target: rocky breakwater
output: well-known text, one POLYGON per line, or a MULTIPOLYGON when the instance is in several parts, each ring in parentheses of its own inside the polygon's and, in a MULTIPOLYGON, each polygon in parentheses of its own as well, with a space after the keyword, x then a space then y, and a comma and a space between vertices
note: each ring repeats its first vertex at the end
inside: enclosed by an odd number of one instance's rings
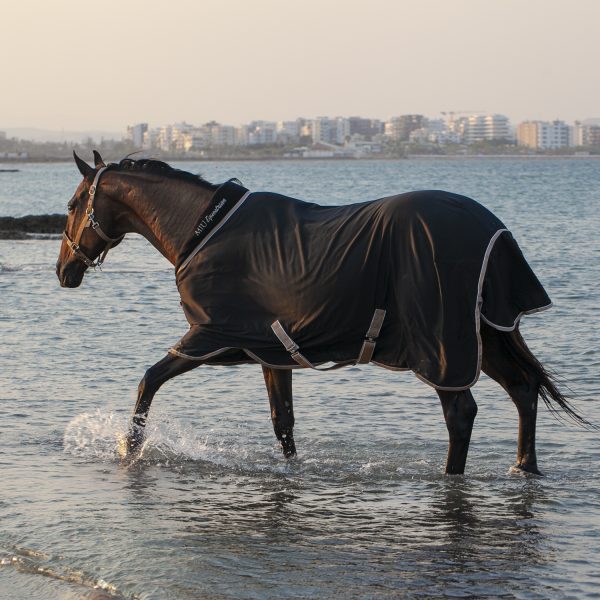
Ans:
POLYGON ((66 222, 66 215, 60 214, 51 214, 47 215, 29 215, 21 217, 10 217, 8 216, 0 217, 0 239, 27 239, 54 234, 60 235, 64 231, 66 222))

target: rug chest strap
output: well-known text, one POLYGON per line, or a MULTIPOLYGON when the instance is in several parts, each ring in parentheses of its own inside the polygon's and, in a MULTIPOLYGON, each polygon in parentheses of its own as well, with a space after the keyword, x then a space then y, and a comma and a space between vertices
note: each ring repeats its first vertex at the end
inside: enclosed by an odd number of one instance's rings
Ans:
MULTIPOLYGON (((370 326, 367 332, 358 358, 355 364, 366 364, 370 361, 373 355, 376 343, 378 337, 385 317, 386 311, 382 309, 376 309, 373 316, 370 326)), ((276 336, 290 354, 293 359, 302 367, 325 371, 342 367, 345 364, 337 364, 331 367, 323 368, 316 367, 303 355, 299 351, 299 347, 286 332, 278 319, 271 326, 272 329, 276 336)))
POLYGON ((375 348, 377 339, 381 330, 384 319, 387 311, 383 309, 375 309, 373 317, 370 326, 366 334, 359 356, 357 360, 357 364, 366 364, 371 361, 375 348))

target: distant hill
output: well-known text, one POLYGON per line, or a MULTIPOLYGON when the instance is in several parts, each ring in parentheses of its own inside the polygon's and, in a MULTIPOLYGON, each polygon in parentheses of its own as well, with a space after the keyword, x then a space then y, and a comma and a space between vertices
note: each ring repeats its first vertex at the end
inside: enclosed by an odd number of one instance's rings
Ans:
POLYGON ((105 139, 121 140, 124 136, 124 132, 107 131, 99 130, 77 131, 59 131, 36 128, 30 128, 26 127, 18 128, 4 128, 0 125, 0 130, 6 133, 7 138, 15 138, 37 142, 73 142, 80 143, 91 137, 95 142, 105 139))

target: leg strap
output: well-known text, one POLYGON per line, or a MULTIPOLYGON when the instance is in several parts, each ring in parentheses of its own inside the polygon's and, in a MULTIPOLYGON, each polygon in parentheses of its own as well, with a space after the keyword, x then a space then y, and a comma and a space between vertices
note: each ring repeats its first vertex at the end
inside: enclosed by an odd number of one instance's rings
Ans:
POLYGON ((357 360, 357 364, 366 364, 371 361, 379 334, 387 311, 383 309, 375 309, 373 317, 370 326, 365 336, 364 342, 357 360))
POLYGON ((285 347, 292 357, 300 366, 322 371, 326 371, 336 369, 346 365, 344 364, 336 364, 330 367, 324 368, 320 368, 311 363, 308 359, 299 352, 299 346, 292 340, 278 320, 271 325, 273 331, 279 340, 285 347))
MULTIPOLYGON (((299 347, 286 332, 278 319, 271 326, 272 329, 276 336, 294 360, 302 367, 325 371, 340 368, 348 363, 337 364, 331 367, 323 368, 317 367, 313 364, 303 355, 299 351, 299 347)), ((373 355, 376 343, 378 337, 385 317, 386 311, 382 309, 376 309, 373 316, 370 326, 366 334, 365 339, 358 358, 355 364, 364 364, 369 363, 373 355)))

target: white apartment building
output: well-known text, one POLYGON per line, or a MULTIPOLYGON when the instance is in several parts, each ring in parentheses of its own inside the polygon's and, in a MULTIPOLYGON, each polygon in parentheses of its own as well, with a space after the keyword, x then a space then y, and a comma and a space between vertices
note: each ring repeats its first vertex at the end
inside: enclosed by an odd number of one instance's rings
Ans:
POLYGON ((172 149, 172 135, 173 127, 169 125, 160 127, 155 138, 155 146, 163 151, 168 152, 172 149))
POLYGON ((254 121, 248 124, 248 145, 267 144, 272 144, 276 142, 277 138, 277 125, 275 122, 267 121, 254 121))
POLYGON ((444 119, 427 119, 426 123, 423 127, 413 130, 409 135, 409 141, 415 143, 444 143, 448 142, 450 133, 444 119))
POLYGON ((568 126, 564 121, 556 120, 552 122, 538 121, 529 121, 521 123, 518 127, 517 132, 517 141, 519 145, 535 149, 544 150, 548 150, 569 147, 572 142, 572 128, 568 126))
POLYGON ((236 140, 236 128, 229 125, 222 125, 213 121, 203 125, 200 129, 202 137, 206 140, 206 145, 217 146, 230 146, 235 144, 236 140))
POLYGON ((593 147, 595 148, 600 147, 600 119, 592 119, 582 122, 577 121, 572 129, 571 144, 574 146, 593 147))
POLYGON ((509 120, 506 116, 498 114, 490 115, 472 115, 461 118, 454 122, 454 127, 457 133, 461 134, 464 143, 469 144, 481 141, 500 140, 508 140, 512 139, 509 120))
POLYGON ((298 142, 303 133, 303 129, 306 124, 306 119, 302 118, 298 118, 292 121, 281 121, 277 123, 277 141, 283 143, 293 143, 298 142))
POLYGON ((332 118, 330 117, 317 117, 311 121, 311 134, 314 144, 321 143, 343 145, 351 136, 351 122, 349 118, 339 117, 332 118))
POLYGON ((333 125, 332 120, 328 117, 318 117, 312 120, 311 132, 314 145, 322 142, 327 144, 331 142, 333 125))

